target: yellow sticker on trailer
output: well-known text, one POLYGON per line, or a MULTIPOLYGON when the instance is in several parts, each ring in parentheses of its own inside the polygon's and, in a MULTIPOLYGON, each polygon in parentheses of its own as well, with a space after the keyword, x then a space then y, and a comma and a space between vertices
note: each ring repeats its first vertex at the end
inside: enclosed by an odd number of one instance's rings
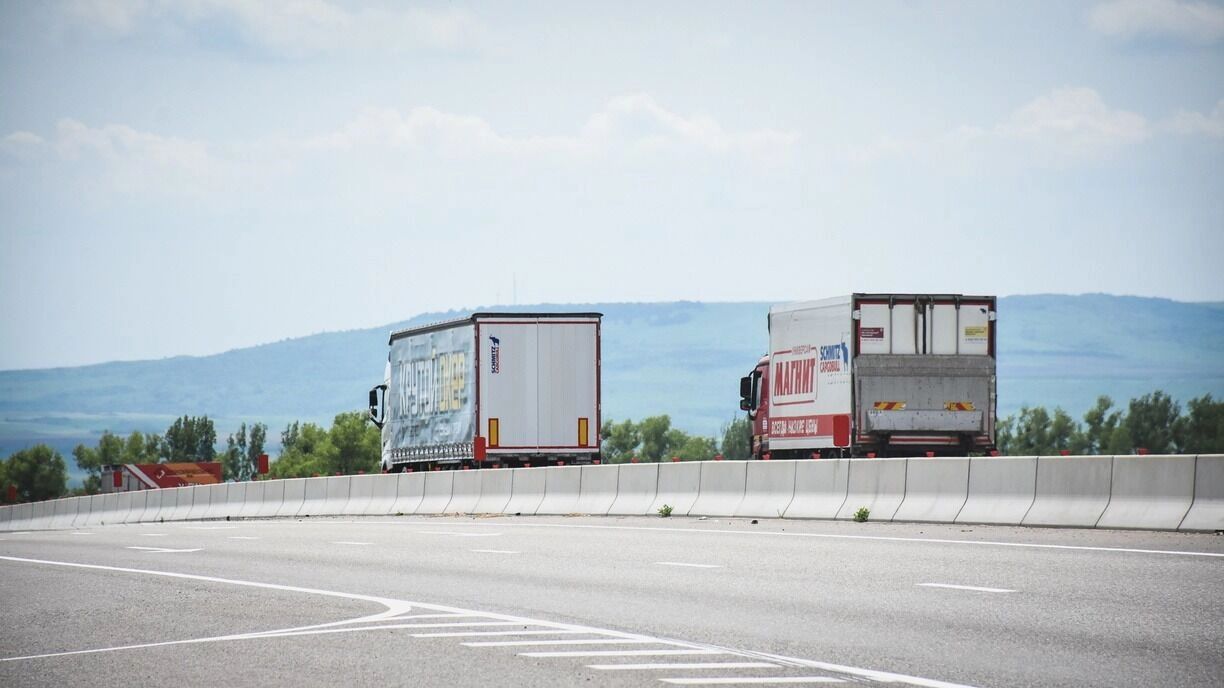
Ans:
POLYGON ((979 339, 986 338, 988 334, 988 326, 964 326, 964 336, 968 339, 979 339))
POLYGON ((946 410, 953 411, 971 411, 975 410, 972 402, 966 402, 962 401, 960 402, 946 402, 945 405, 946 410))
POLYGON ((904 410, 906 406, 906 402, 902 401, 878 401, 873 404, 875 410, 904 410))

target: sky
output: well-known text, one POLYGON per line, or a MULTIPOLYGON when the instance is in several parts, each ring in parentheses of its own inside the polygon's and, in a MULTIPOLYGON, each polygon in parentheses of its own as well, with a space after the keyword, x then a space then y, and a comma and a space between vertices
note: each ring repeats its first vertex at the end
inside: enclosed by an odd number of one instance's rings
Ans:
POLYGON ((1101 292, 1224 302, 1224 3, 1190 0, 1067 2, 424 2, 81 0, 0 4, 0 370, 213 353, 318 332, 381 325, 431 311, 505 304, 694 300, 784 302, 862 291, 1016 294, 1101 292))

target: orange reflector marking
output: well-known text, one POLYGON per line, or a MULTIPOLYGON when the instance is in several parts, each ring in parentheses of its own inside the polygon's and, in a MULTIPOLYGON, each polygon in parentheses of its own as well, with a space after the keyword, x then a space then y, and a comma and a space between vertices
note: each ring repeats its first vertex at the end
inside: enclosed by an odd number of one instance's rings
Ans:
POLYGON ((578 418, 578 445, 581 447, 587 447, 589 443, 588 437, 589 437, 588 425, 589 426, 588 418, 578 418))
POLYGON ((875 410, 904 410, 906 406, 906 402, 900 401, 878 401, 873 404, 875 410))
POLYGON ((945 406, 946 410, 953 411, 974 411, 974 405, 970 402, 946 402, 945 406))
POLYGON ((488 447, 495 447, 499 446, 499 418, 488 418, 488 447))

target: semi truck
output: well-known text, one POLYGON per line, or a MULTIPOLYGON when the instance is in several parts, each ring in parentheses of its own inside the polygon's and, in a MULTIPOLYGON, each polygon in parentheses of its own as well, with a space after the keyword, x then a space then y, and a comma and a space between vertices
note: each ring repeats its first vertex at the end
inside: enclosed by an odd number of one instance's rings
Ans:
POLYGON ((996 297, 953 294, 857 294, 771 307, 768 314, 769 349, 749 375, 740 379, 740 408, 748 412, 753 434, 752 446, 754 458, 792 458, 955 455, 994 450, 996 397, 996 297))
POLYGON ((370 417, 382 432, 382 469, 387 472, 503 466, 534 466, 598 462, 600 442, 600 313, 531 313, 479 312, 460 318, 391 332, 383 383, 369 392, 370 417))

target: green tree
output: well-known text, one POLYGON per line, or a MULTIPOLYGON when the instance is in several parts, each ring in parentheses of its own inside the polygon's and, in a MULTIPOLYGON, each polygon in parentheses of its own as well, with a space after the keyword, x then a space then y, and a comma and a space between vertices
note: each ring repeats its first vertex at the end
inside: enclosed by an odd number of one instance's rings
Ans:
POLYGON ((226 448, 221 456, 223 467, 223 475, 226 480, 236 480, 241 481, 248 480, 251 472, 246 464, 247 434, 247 428, 244 421, 237 432, 228 434, 226 448))
POLYGON ((752 422, 746 417, 733 419, 722 427, 722 435, 721 452, 727 460, 746 460, 751 458, 752 442, 752 422))
POLYGON ((1113 400, 1108 396, 1099 396, 1096 405, 1084 415, 1083 453, 1090 454, 1101 454, 1107 450, 1113 435, 1122 418, 1122 412, 1113 410, 1113 400))
POLYGON ((1060 408, 1055 409, 1053 416, 1043 407, 1030 407, 1024 406, 1016 416, 1009 417, 996 426, 996 443, 1003 455, 1053 455, 1065 450, 1070 451, 1084 444, 1083 436, 1077 424, 1069 414, 1060 408))
POLYGON ((251 479, 255 473, 257 466, 259 456, 264 453, 266 440, 267 428, 265 424, 256 422, 250 426, 248 434, 247 457, 247 464, 249 471, 245 479, 251 479))
POLYGON ((71 452, 79 469, 86 471, 87 475, 84 481, 84 488, 87 494, 95 494, 100 491, 101 481, 101 471, 104 466, 126 463, 124 456, 125 450, 125 443, 123 439, 107 430, 100 435, 96 448, 79 443, 71 452))
POLYGON ((134 430, 125 441, 122 454, 122 463, 128 464, 157 463, 160 451, 161 439, 159 435, 153 433, 145 434, 134 430))
POLYGON ((328 431, 313 423, 301 423, 294 422, 287 430, 292 429, 292 441, 283 447, 276 461, 271 464, 269 475, 274 478, 309 477, 316 474, 326 474, 334 471, 333 466, 337 463, 336 450, 331 441, 328 431))
POLYGON ((643 461, 652 462, 657 462, 670 455, 672 448, 671 442, 676 438, 670 433, 671 423, 669 415, 660 415, 645 418, 638 425, 641 438, 640 456, 643 461))
POLYGON ((20 501, 38 501, 60 497, 67 492, 67 471, 65 461, 59 452, 44 444, 39 444, 13 454, 6 460, 4 473, 7 481, 16 486, 20 501))
POLYGON ((213 421, 206 416, 194 417, 185 415, 176 420, 167 431, 161 449, 161 458, 170 462, 209 461, 215 460, 217 439, 213 421))
POLYGON ((1224 401, 1215 401, 1209 393, 1203 397, 1192 399, 1186 404, 1186 413, 1178 419, 1179 426, 1176 433, 1180 440, 1179 452, 1200 454, 1209 453, 1224 453, 1224 401))
POLYGON ((358 471, 375 472, 379 471, 381 451, 381 433, 369 420, 367 413, 356 411, 342 413, 337 415, 329 432, 329 437, 335 450, 335 470, 345 474, 351 474, 358 471))
POLYGON ((1157 391, 1130 401, 1128 412, 1124 421, 1134 447, 1144 448, 1153 453, 1167 453, 1175 451, 1179 444, 1175 431, 1179 426, 1180 406, 1169 396, 1161 391, 1157 391))
POLYGON ((603 425, 601 432, 602 442, 601 452, 603 461, 607 463, 622 463, 630 460, 636 453, 641 442, 641 435, 638 426, 628 419, 618 423, 608 420, 603 425))
POLYGON ((713 438, 698 436, 688 436, 682 445, 675 449, 675 455, 684 461, 696 461, 711 460, 717 452, 717 444, 713 438))

